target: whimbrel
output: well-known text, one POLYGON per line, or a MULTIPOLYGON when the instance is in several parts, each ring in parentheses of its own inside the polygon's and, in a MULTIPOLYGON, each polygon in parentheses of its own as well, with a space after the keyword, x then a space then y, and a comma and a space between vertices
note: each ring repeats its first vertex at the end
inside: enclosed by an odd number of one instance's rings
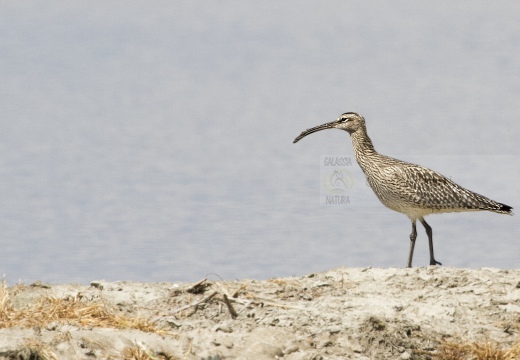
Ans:
POLYGON ((412 231, 410 235, 410 246, 407 266, 411 268, 415 243, 417 235, 416 223, 417 219, 422 223, 428 236, 430 257, 430 265, 443 265, 434 259, 432 229, 424 219, 425 215, 450 212, 479 211, 485 210, 505 214, 512 214, 512 207, 495 201, 466 189, 458 185, 443 175, 424 167, 382 155, 376 152, 366 130, 365 119, 360 115, 354 112, 348 112, 341 115, 337 120, 305 130, 292 142, 295 143, 312 133, 322 130, 335 128, 346 131, 351 135, 352 144, 357 162, 363 171, 369 184, 380 201, 387 207, 408 216, 412 224, 412 231))

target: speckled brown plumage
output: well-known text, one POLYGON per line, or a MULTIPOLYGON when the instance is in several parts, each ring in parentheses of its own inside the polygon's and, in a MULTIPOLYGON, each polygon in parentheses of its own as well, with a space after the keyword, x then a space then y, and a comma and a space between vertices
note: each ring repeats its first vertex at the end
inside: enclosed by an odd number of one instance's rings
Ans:
POLYGON ((441 264, 434 259, 432 233, 431 228, 424 219, 426 215, 438 213, 486 210, 504 214, 511 214, 512 207, 495 201, 466 189, 458 185, 446 177, 434 171, 421 166, 399 160, 377 153, 366 131, 365 120, 360 114, 349 112, 343 114, 335 121, 314 127, 303 132, 294 140, 294 144, 306 136, 317 131, 333 128, 344 130, 350 133, 357 162, 365 174, 368 182, 376 195, 383 204, 389 208, 407 215, 412 223, 412 232, 410 236, 410 248, 407 267, 411 267, 416 236, 416 221, 419 220, 425 228, 429 238, 430 256, 430 265, 441 264))

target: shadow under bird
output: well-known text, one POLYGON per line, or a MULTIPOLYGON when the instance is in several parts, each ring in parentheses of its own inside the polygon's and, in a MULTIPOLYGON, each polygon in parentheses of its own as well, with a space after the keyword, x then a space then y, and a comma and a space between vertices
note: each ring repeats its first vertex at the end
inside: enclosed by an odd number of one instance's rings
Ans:
POLYGON ((292 142, 295 143, 311 133, 327 129, 338 129, 346 131, 350 134, 356 159, 364 173, 369 184, 380 201, 387 207, 408 216, 412 224, 412 231, 410 235, 410 246, 407 266, 411 268, 415 243, 417 235, 416 224, 417 219, 423 224, 429 239, 430 265, 443 265, 434 259, 432 229, 424 219, 426 215, 451 212, 486 211, 512 215, 512 207, 495 201, 466 189, 458 185, 443 175, 424 167, 389 157, 376 152, 367 132, 364 118, 356 112, 348 112, 341 115, 337 120, 305 130, 292 142))

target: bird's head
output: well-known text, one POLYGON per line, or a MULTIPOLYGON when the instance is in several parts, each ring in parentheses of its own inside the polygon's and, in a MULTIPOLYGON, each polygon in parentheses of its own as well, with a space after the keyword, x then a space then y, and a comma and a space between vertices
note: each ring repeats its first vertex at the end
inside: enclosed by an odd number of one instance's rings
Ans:
POLYGON ((347 131, 351 134, 357 131, 361 128, 365 128, 365 121, 363 117, 357 113, 353 112, 349 112, 342 114, 339 118, 334 121, 317 126, 306 130, 301 133, 293 142, 294 144, 304 137, 310 134, 321 130, 330 129, 334 128, 347 131))

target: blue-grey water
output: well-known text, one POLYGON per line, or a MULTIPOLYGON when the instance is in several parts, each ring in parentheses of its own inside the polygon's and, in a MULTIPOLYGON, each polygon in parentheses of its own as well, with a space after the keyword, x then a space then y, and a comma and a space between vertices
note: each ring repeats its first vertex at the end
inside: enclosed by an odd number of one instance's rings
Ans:
MULTIPOLYGON (((411 1, 243 2, 238 1, 44 2, 0 2, 0 270, 10 281, 87 282, 93 279, 159 281, 197 280, 211 273, 226 279, 301 275, 340 266, 405 266, 411 227, 407 217, 382 207, 367 187, 355 162, 351 168, 354 186, 349 205, 319 205, 323 184, 321 158, 326 155, 354 157, 348 134, 335 130, 316 133, 293 145, 292 141, 303 129, 336 119, 343 112, 356 111, 365 116, 370 136, 379 152, 433 168, 466 187, 519 209, 520 205, 520 148, 520 4, 477 1, 421 3, 411 1)), ((426 218, 433 228, 436 257, 447 266, 517 268, 520 264, 519 218, 490 213, 440 214, 426 218)), ((423 266, 429 262, 426 236, 420 224, 414 265, 423 266)))

